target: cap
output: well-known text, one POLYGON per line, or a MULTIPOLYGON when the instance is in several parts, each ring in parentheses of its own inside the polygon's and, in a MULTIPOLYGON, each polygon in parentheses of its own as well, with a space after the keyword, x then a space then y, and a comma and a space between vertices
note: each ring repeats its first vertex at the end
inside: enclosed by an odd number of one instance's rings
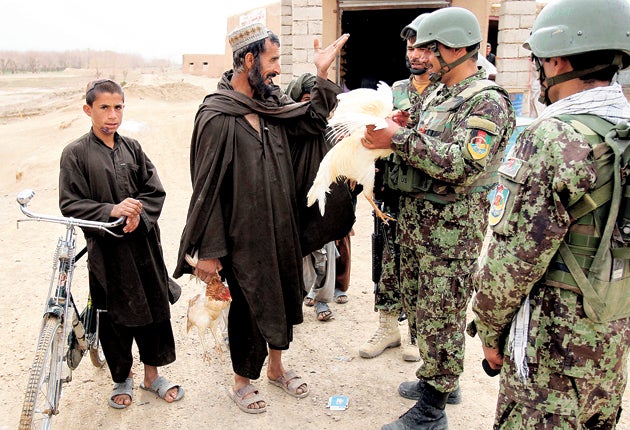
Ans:
POLYGON ((262 40, 268 37, 269 33, 264 24, 260 23, 253 23, 233 30, 228 36, 228 41, 231 46, 233 52, 235 52, 246 46, 257 41, 262 40))

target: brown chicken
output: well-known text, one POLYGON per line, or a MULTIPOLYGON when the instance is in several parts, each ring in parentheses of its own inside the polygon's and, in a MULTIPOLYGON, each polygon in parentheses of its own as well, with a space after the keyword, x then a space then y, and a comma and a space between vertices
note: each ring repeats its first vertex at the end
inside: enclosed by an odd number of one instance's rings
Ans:
POLYGON ((217 323, 222 311, 228 308, 231 302, 231 296, 228 288, 221 280, 218 274, 215 274, 205 287, 205 294, 199 294, 189 300, 189 304, 187 314, 187 334, 194 325, 197 328, 200 338, 203 350, 203 358, 206 362, 210 360, 209 352, 206 347, 205 340, 206 330, 209 328, 215 340, 215 349, 221 354, 223 353, 222 346, 223 340, 217 332, 217 323))

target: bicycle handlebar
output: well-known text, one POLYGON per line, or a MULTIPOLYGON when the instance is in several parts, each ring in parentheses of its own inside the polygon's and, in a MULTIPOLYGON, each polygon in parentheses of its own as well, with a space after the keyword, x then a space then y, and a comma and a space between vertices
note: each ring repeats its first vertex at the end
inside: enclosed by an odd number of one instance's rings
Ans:
POLYGON ((61 224, 68 226, 74 226, 92 228, 102 231, 104 231, 113 236, 118 237, 123 237, 123 235, 117 234, 108 229, 121 225, 126 218, 123 216, 112 222, 103 222, 79 219, 78 218, 48 215, 38 214, 27 209, 28 204, 35 194, 34 190, 26 189, 19 192, 16 199, 23 214, 32 219, 23 219, 17 221, 40 221, 61 224))

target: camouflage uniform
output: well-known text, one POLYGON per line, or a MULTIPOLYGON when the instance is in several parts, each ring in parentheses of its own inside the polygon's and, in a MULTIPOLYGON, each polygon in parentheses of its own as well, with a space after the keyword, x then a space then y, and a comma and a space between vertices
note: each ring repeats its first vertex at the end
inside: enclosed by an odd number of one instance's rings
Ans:
POLYGON ((484 346, 503 349, 504 363, 501 373, 501 385, 494 428, 597 429, 614 429, 626 382, 626 365, 630 340, 630 319, 625 318, 602 324, 588 319, 584 310, 582 296, 573 291, 546 285, 545 275, 573 222, 567 211, 568 207, 593 187, 598 176, 591 146, 586 138, 567 123, 555 118, 549 118, 535 123, 522 133, 515 148, 502 167, 498 194, 493 200, 489 221, 495 232, 474 279, 478 292, 472 308, 476 314, 475 326, 484 346), (525 379, 519 376, 513 355, 504 344, 512 319, 529 295, 529 329, 526 347, 528 374, 525 379))
POLYGON ((400 128, 392 138, 396 151, 408 165, 415 167, 433 179, 428 193, 404 196, 401 201, 397 233, 401 251, 401 290, 403 302, 416 317, 417 338, 423 363, 417 372, 418 378, 427 382, 443 393, 455 391, 463 368, 464 334, 467 304, 473 292, 468 278, 481 246, 487 221, 485 215, 489 206, 487 191, 489 187, 475 186, 495 159, 500 160, 515 123, 514 114, 507 93, 495 86, 484 89, 465 100, 460 94, 483 78, 483 70, 449 88, 442 86, 423 98, 414 109, 419 109, 419 124, 413 129, 400 128), (435 130, 437 119, 447 104, 458 103, 462 103, 452 111, 439 129, 435 130))
MULTIPOLYGON (((390 221, 386 231, 387 237, 383 250, 382 265, 382 271, 375 296, 375 311, 381 310, 398 313, 402 310, 397 263, 395 260, 394 255, 399 253, 398 247, 395 236, 395 221, 390 221)), ((392 86, 394 108, 408 111, 418 100, 420 96, 412 82, 413 76, 408 79, 396 81, 392 86)), ((396 217, 398 212, 399 197, 397 192, 389 189, 384 184, 381 193, 383 197, 383 204, 385 211, 396 217)), ((415 338, 415 315, 407 315, 409 326, 412 338, 415 338)))

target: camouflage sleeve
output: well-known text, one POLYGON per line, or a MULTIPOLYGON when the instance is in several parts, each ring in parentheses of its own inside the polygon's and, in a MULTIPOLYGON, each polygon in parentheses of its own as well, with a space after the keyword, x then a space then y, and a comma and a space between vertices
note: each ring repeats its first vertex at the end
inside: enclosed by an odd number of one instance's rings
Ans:
POLYGON ((499 169, 500 181, 493 196, 489 216, 489 223, 494 231, 486 253, 480 256, 478 270, 472 278, 477 293, 473 302, 473 310, 476 315, 475 325, 483 344, 489 347, 499 347, 501 338, 508 332, 512 318, 518 310, 522 301, 529 293, 534 284, 542 278, 566 233, 572 221, 567 209, 568 203, 577 201, 595 182, 596 174, 591 147, 582 136, 565 123, 551 118, 534 124, 521 134, 512 152, 499 169))
POLYGON ((433 178, 457 185, 468 185, 475 181, 484 170, 487 163, 498 153, 502 153, 514 125, 513 111, 505 97, 493 89, 479 93, 461 105, 441 135, 437 136, 428 136, 422 128, 400 129, 394 135, 392 141, 397 146, 397 151, 408 164, 423 171, 433 178))
POLYGON ((394 109, 405 110, 409 110, 411 106, 411 102, 409 96, 409 79, 393 82, 392 87, 393 103, 394 109))

